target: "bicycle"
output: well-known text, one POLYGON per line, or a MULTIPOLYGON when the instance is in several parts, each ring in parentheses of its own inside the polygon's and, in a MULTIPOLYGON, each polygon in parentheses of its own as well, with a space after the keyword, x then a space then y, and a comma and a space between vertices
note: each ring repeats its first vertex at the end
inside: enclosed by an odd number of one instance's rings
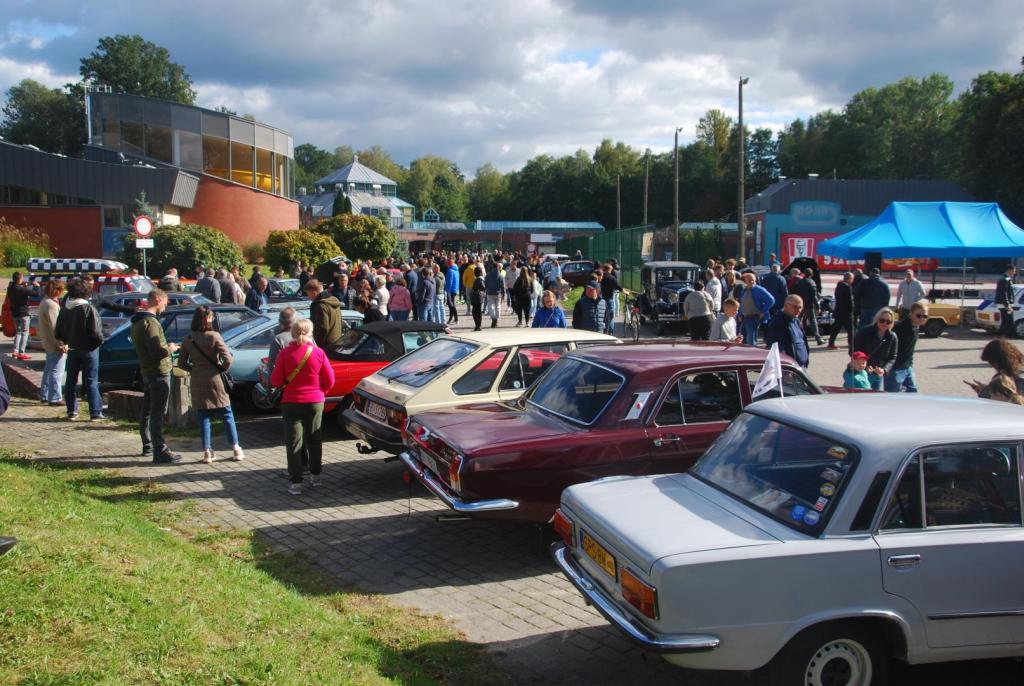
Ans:
POLYGON ((640 330, 641 325, 640 321, 638 300, 637 295, 625 290, 625 306, 623 309, 624 331, 624 338, 630 338, 634 343, 639 340, 641 331, 640 330))

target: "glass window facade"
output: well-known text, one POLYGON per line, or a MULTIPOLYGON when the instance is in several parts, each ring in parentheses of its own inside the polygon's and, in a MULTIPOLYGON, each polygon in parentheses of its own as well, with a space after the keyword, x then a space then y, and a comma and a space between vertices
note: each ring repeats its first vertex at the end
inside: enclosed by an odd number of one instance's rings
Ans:
POLYGON ((285 197, 294 198, 292 184, 294 145, 292 137, 274 128, 223 113, 164 101, 122 94, 93 92, 89 94, 90 112, 90 144, 97 146, 207 174, 285 197))

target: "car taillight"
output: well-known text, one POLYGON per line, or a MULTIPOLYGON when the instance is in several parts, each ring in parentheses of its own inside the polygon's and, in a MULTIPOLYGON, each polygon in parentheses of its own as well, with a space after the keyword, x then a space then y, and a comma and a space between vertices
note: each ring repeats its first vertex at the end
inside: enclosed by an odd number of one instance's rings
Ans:
POLYGON ((620 574, 620 585, 623 597, 626 601, 632 605, 644 615, 652 619, 658 619, 657 606, 657 593, 655 588, 642 581, 627 569, 623 567, 620 574))
POLYGON ((407 417, 405 411, 389 408, 387 410, 388 424, 400 431, 405 429, 407 417))
POLYGON ((572 547, 574 542, 573 529, 573 524, 571 520, 567 518, 560 509, 557 509, 552 520, 552 526, 555 531, 565 543, 567 547, 572 547))
POLYGON ((461 491, 461 478, 460 473, 463 462, 463 457, 457 454, 452 457, 449 466, 449 481, 452 488, 457 491, 461 491))
POLYGON ((993 313, 993 321, 999 322, 1000 321, 1000 317, 1001 315, 999 311, 997 311, 993 313))

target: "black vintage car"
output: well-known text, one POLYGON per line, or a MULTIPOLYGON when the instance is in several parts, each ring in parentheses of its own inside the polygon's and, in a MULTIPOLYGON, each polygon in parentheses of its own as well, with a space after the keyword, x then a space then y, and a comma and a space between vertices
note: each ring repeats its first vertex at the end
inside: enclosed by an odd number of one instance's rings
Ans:
POLYGON ((642 291, 638 298, 640 310, 641 323, 648 321, 655 323, 659 335, 663 334, 667 326, 674 324, 686 325, 683 316, 683 301, 693 289, 693 285, 700 277, 700 267, 694 263, 683 261, 657 261, 645 263, 641 271, 642 291))

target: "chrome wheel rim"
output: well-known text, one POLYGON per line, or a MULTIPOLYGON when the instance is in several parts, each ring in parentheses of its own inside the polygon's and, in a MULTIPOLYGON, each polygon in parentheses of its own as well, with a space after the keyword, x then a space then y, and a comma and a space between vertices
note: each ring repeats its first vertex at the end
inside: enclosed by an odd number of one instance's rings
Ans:
POLYGON ((862 644, 852 639, 838 639, 822 645, 812 656, 808 663, 805 673, 805 686, 869 686, 872 679, 872 668, 870 655, 862 644))

